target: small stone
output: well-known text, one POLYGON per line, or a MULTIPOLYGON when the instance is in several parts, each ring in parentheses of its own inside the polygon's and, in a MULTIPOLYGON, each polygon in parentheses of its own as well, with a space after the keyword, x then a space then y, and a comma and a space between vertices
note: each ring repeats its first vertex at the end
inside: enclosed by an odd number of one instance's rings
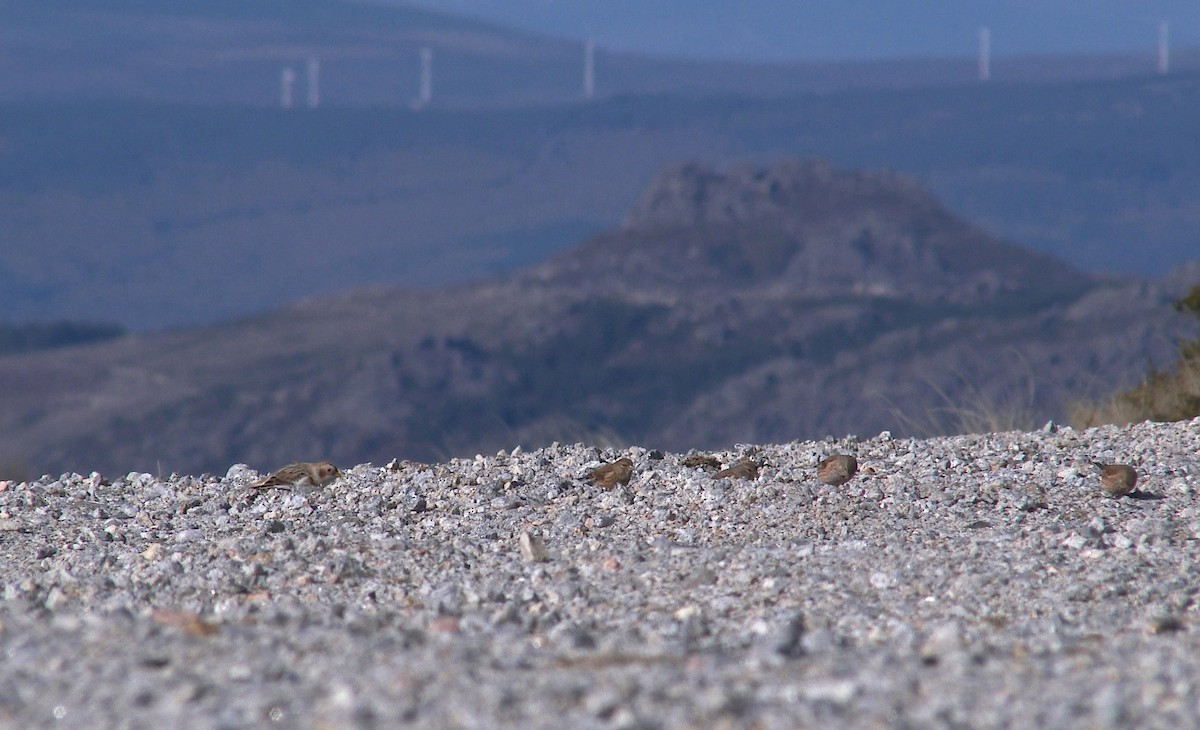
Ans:
POLYGON ((188 635, 196 637, 205 637, 215 635, 218 631, 218 627, 214 624, 204 620, 196 613, 189 611, 153 610, 150 615, 151 619, 162 625, 175 628, 188 635))
POLYGON ((1042 486, 1035 484, 1030 484, 1025 486, 1023 492, 1017 500, 1017 508, 1022 511, 1033 511, 1047 507, 1048 503, 1046 491, 1042 486))
POLYGON ((796 612, 770 637, 773 651, 787 658, 792 659, 798 658, 805 653, 803 643, 806 631, 806 623, 802 613, 796 612))
POLYGON ((872 586, 878 590, 890 589, 896 587, 898 583, 897 579, 891 573, 880 571, 876 571, 870 575, 869 581, 872 586))
POLYGON ((1117 728, 1130 726, 1129 714, 1126 708, 1125 703, 1117 686, 1109 685, 1102 689, 1097 695, 1094 701, 1097 716, 1101 727, 1117 728))
POLYGON ((1089 540, 1087 537, 1073 532, 1062 540, 1062 544, 1066 547, 1078 550, 1085 547, 1089 544, 1089 540))
POLYGON ((811 701, 825 701, 837 705, 843 705, 849 703, 856 696, 858 689, 856 682, 849 679, 817 679, 803 685, 801 691, 805 698, 811 701))
POLYGON ((1153 617, 1147 626, 1147 632, 1151 634, 1157 635, 1173 633, 1184 630, 1185 626, 1183 622, 1178 616, 1168 614, 1153 617))
POLYGON ((1064 596, 1067 600, 1077 602, 1086 602, 1092 600, 1093 594, 1090 588, 1085 585, 1079 584, 1069 588, 1064 592, 1064 596))
POLYGON ((67 600, 67 596, 62 589, 56 586, 49 591, 44 601, 45 608, 52 611, 65 604, 67 600))
POLYGON ((961 651, 964 645, 964 641, 959 627, 954 621, 942 624, 934 629, 920 647, 919 652, 923 660, 927 663, 935 663, 942 657, 961 651))
POLYGON ((592 716, 606 720, 611 719, 621 705, 620 695, 612 688, 602 686, 586 695, 583 705, 584 711, 592 716))
POLYGON ((1065 468, 1058 470, 1056 474, 1056 478, 1062 481, 1072 481, 1078 479, 1080 475, 1079 469, 1075 467, 1065 467, 1065 468))
POLYGON ((523 559, 527 562, 544 562, 550 559, 549 553, 543 539, 539 536, 529 531, 522 531, 518 539, 520 552, 523 559))
POLYGON ((582 628, 564 622, 555 629, 551 636, 555 643, 576 650, 593 650, 597 645, 595 637, 589 632, 582 628))
POLYGON ((258 473, 247 465, 239 463, 231 466, 227 471, 225 478, 228 481, 238 481, 244 479, 250 480, 258 478, 258 473))

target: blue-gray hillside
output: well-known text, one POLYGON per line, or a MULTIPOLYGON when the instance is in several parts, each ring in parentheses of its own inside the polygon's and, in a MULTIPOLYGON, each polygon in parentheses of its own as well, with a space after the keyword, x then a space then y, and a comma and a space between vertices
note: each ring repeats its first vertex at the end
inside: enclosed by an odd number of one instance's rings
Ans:
POLYGON ((847 171, 816 161, 718 170, 695 164, 670 168, 644 192, 623 226, 518 275, 441 290, 367 290, 334 298, 314 298, 272 314, 215 327, 127 338, 90 347, 0 359, 0 389, 11 397, 0 417, 6 459, 23 459, 35 470, 219 472, 239 461, 265 468, 296 459, 325 458, 348 464, 399 457, 428 460, 562 440, 625 441, 674 451, 835 435, 949 429, 962 425, 938 417, 947 405, 1007 410, 1026 425, 1061 416, 1071 398, 1113 390, 1140 376, 1151 362, 1166 363, 1185 324, 1173 317, 1172 290, 1140 280, 1098 279, 1048 256, 995 240, 951 214, 912 180, 894 173, 847 171))

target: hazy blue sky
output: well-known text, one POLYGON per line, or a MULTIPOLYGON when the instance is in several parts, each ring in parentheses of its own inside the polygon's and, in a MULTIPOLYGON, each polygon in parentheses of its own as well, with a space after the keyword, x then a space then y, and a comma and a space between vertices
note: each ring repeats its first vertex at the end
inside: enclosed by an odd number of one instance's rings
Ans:
POLYGON ((769 60, 800 59, 856 59, 923 56, 970 55, 976 52, 979 26, 991 28, 993 55, 1110 51, 1155 51, 1160 20, 1169 20, 1172 45, 1200 45, 1200 0, 731 0, 724 3, 710 0, 406 0, 411 4, 451 11, 548 34, 578 38, 593 38, 605 48, 666 54, 769 60))

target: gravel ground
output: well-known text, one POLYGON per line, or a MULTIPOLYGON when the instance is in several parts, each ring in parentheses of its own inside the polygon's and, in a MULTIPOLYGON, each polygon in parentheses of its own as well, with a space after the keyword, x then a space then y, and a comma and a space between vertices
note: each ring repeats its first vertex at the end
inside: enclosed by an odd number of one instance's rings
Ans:
POLYGON ((238 464, 225 477, 65 475, 29 483, 0 483, 0 727, 388 727, 700 728, 891 727, 1200 727, 1200 608, 1195 601, 1200 537, 1200 418, 1190 422, 909 440, 880 437, 742 447, 714 454, 723 466, 749 455, 766 462, 755 480, 713 479, 711 471, 682 465, 683 455, 571 445, 428 465, 357 466, 326 488, 248 491, 257 473, 238 464), (1142 490, 1121 499, 1103 496, 1092 460, 1135 464, 1142 490), (861 471, 842 488, 816 482, 814 464, 835 451, 857 455, 861 471), (635 462, 631 484, 605 490, 578 477, 621 455, 635 462))

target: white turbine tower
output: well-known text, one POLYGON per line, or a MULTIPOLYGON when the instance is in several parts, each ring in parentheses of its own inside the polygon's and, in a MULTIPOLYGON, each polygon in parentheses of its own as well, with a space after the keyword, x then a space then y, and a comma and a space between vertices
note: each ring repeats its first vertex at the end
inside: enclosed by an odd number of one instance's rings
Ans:
POLYGON ((990 29, 985 26, 979 29, 979 44, 978 77, 981 82, 987 82, 990 78, 990 29))
POLYGON ((420 62, 420 76, 418 97, 413 104, 413 108, 418 110, 426 107, 432 102, 433 84, 433 50, 429 47, 422 47, 419 52, 420 62))
POLYGON ((307 104, 309 108, 314 109, 318 107, 320 98, 319 95, 319 82, 320 62, 315 56, 308 58, 307 67, 308 84, 307 93, 307 104))
POLYGON ((592 99, 594 95, 594 61, 595 43, 591 40, 585 41, 584 54, 583 79, 583 95, 585 99, 592 99))
POLYGON ((1168 21, 1164 20, 1159 23, 1158 44, 1158 73, 1166 75, 1169 71, 1169 26, 1168 21))
POLYGON ((282 69, 281 75, 280 106, 285 109, 290 109, 294 107, 293 91, 296 78, 296 73, 292 67, 288 66, 282 69))

